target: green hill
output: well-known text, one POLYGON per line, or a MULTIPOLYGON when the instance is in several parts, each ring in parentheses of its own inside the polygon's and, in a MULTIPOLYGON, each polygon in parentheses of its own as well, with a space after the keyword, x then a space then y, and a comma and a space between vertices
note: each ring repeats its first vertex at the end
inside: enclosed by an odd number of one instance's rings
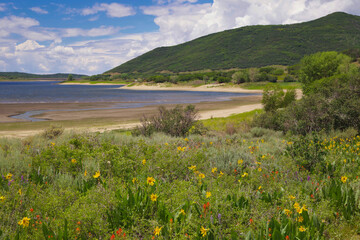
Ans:
MULTIPOLYGON (((19 72, 0 72, 0 80, 1 78, 6 79, 67 79, 67 78, 69 75, 69 73, 65 73, 47 74, 34 74, 19 72)), ((70 74, 74 77, 72 78, 81 78, 87 75, 74 74, 70 74)))
POLYGON ((321 51, 341 51, 360 47, 360 17, 340 12, 337 12, 313 21, 303 23, 286 25, 250 26, 225 31, 209 35, 178 45, 170 47, 163 47, 157 48, 110 70, 106 73, 130 73, 134 72, 147 73, 159 72, 165 70, 175 72, 192 71, 208 69, 223 69, 238 68, 259 67, 269 65, 292 65, 296 63, 305 55, 315 53, 321 51))

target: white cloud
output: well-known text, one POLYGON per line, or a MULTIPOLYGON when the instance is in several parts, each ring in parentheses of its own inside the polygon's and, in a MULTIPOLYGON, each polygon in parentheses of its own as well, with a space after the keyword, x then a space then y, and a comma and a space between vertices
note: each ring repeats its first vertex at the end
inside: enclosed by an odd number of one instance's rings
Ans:
POLYGON ((119 18, 128 16, 135 15, 135 11, 132 7, 121 4, 115 3, 108 4, 104 3, 100 3, 102 4, 95 4, 93 7, 89 8, 82 9, 81 14, 85 16, 90 15, 92 15, 102 11, 106 12, 108 16, 116 18, 119 18))
POLYGON ((28 40, 16 46, 16 51, 22 51, 35 50, 40 48, 44 48, 46 46, 41 45, 35 41, 33 40, 28 40))
POLYGON ((6 4, 4 3, 0 3, 0 12, 7 10, 6 9, 6 4))
POLYGON ((30 10, 40 14, 48 14, 48 11, 45 10, 39 7, 34 7, 30 8, 30 10))

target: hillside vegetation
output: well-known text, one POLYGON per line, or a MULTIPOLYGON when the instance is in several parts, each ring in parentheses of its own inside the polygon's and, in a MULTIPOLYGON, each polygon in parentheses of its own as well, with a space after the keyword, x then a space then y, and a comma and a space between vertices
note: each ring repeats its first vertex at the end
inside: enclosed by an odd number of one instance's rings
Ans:
POLYGON ((316 20, 299 24, 283 25, 255 26, 249 26, 217 33, 202 37, 186 43, 170 47, 162 47, 155 49, 110 70, 106 73, 131 73, 135 72, 144 73, 152 73, 164 71, 179 72, 209 69, 215 70, 220 69, 259 67, 270 65, 291 65, 299 61, 303 56, 321 51, 342 51, 358 47, 360 47, 360 17, 344 13, 337 12, 316 20))
POLYGON ((0 80, 3 79, 67 79, 69 75, 72 75, 73 78, 81 78, 86 76, 87 75, 73 74, 66 73, 48 74, 34 74, 19 72, 0 72, 0 80))

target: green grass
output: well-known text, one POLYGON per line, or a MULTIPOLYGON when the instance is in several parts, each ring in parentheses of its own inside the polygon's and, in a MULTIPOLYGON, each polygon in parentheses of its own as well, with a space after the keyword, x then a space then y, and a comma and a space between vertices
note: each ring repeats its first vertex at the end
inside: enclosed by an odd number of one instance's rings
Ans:
POLYGON ((270 84, 277 85, 284 89, 299 89, 302 87, 301 83, 297 82, 281 82, 273 83, 263 82, 259 82, 257 83, 244 83, 240 85, 242 88, 252 90, 264 90, 265 86, 270 84))

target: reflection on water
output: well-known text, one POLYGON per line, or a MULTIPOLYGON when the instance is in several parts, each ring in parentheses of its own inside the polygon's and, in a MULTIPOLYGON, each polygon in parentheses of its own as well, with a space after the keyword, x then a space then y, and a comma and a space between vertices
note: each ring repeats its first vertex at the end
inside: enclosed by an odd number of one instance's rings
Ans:
POLYGON ((13 118, 22 119, 32 121, 42 121, 46 120, 34 118, 31 116, 53 111, 76 111, 91 110, 108 109, 133 108, 159 104, 169 104, 196 103, 208 101, 224 101, 229 100, 233 97, 246 96, 255 94, 219 92, 204 92, 182 91, 141 91, 121 89, 121 85, 60 85, 53 81, 28 81, 24 82, 0 82, 0 103, 76 103, 99 102, 114 102, 113 106, 105 108, 77 109, 72 110, 68 109, 59 110, 47 109, 27 112, 19 115, 13 116, 13 118))

